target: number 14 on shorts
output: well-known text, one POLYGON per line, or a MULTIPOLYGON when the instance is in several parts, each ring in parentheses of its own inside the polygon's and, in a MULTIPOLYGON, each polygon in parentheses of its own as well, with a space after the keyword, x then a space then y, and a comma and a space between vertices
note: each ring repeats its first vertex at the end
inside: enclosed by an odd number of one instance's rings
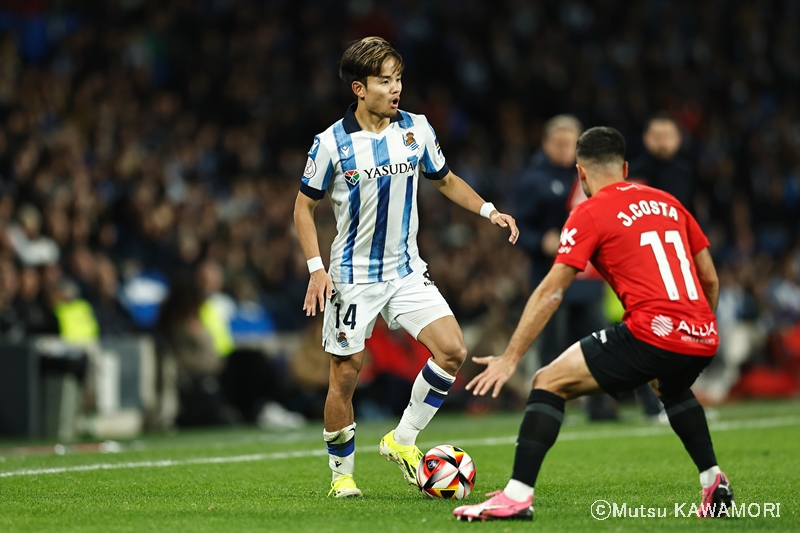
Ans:
POLYGON ((334 304, 336 311, 336 316, 335 329, 340 329, 341 325, 350 326, 350 330, 355 329, 356 323, 357 304, 351 304, 348 306, 343 318, 341 320, 341 312, 342 304, 338 302, 334 304))

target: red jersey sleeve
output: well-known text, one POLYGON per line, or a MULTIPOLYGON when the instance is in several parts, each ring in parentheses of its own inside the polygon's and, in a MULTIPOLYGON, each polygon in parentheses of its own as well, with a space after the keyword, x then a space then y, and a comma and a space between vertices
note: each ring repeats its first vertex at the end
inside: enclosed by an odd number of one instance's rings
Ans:
POLYGON ((599 236, 595 222, 584 205, 578 205, 571 213, 561 232, 560 245, 554 262, 566 264, 582 271, 586 268, 588 262, 596 250, 599 236))
POLYGON ((694 256, 705 248, 709 247, 710 243, 694 218, 688 211, 684 210, 687 223, 687 227, 686 229, 691 255, 694 256))

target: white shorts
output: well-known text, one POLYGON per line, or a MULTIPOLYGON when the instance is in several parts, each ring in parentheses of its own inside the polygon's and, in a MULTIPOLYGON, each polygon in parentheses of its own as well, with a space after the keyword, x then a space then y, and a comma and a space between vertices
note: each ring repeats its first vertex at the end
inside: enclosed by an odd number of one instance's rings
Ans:
POLYGON ((452 311, 428 275, 427 270, 417 271, 405 277, 383 282, 352 284, 342 284, 334 282, 334 294, 325 307, 322 337, 322 344, 325 351, 334 355, 346 356, 356 354, 364 349, 365 339, 370 337, 379 312, 383 316, 390 329, 403 328, 416 339, 423 328, 439 318, 453 315, 452 311))

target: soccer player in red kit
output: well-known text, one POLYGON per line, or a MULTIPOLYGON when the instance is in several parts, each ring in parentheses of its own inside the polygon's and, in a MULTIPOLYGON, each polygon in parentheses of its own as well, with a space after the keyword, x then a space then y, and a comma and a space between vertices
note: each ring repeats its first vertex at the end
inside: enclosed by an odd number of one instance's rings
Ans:
POLYGON ((488 367, 466 386, 479 396, 491 391, 494 397, 513 373, 519 361, 561 302, 562 294, 590 260, 620 298, 626 311, 622 323, 589 335, 567 349, 556 360, 536 373, 517 441, 513 473, 506 487, 481 504, 462 506, 453 511, 457 518, 467 520, 532 519, 534 486, 544 457, 557 438, 567 399, 604 392, 614 396, 648 382, 657 390, 673 428, 698 468, 703 489, 698 516, 726 516, 734 497, 728 479, 718 466, 703 409, 690 389, 700 372, 712 361, 718 346, 715 312, 718 296, 718 281, 705 236, 689 212, 671 195, 643 185, 625 182, 628 167, 623 136, 613 128, 595 127, 582 134, 577 143, 577 167, 581 185, 589 199, 574 208, 563 229, 559 250, 552 268, 530 298, 506 351, 501 355, 473 359, 488 367))

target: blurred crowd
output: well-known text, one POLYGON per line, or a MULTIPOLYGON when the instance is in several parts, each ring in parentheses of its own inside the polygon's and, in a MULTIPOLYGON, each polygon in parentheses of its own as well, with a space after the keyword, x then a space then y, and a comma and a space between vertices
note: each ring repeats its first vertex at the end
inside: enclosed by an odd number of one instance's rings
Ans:
MULTIPOLYGON (((389 3, 366 0, 108 0, 93 3, 11 0, 0 11, 0 261, 0 335, 18 338, 39 333, 65 333, 64 305, 86 302, 79 312, 95 314, 96 332, 77 332, 84 336, 155 332, 159 306, 179 279, 197 279, 205 268, 220 272, 219 289, 235 339, 315 328, 301 311, 308 271, 293 232, 291 212, 312 137, 342 116, 352 96, 337 76, 339 58, 347 41, 376 33, 395 43, 407 62, 401 108, 428 115, 452 170, 501 207, 542 141, 542 124, 556 113, 570 113, 587 126, 613 125, 627 136, 630 160, 645 152, 641 136, 650 116, 669 113, 683 134, 680 152, 691 177, 685 200, 709 236, 722 281, 719 322, 741 333, 749 349, 739 358, 799 357, 785 338, 800 322, 800 54, 800 4, 789 0, 621 1, 554 0, 550 1, 405 0, 389 3)), ((505 235, 422 185, 420 251, 440 289, 463 324, 485 324, 484 334, 513 325, 530 291, 527 255, 505 243, 505 235)), ((335 232, 331 210, 316 210, 324 258, 335 232)))

